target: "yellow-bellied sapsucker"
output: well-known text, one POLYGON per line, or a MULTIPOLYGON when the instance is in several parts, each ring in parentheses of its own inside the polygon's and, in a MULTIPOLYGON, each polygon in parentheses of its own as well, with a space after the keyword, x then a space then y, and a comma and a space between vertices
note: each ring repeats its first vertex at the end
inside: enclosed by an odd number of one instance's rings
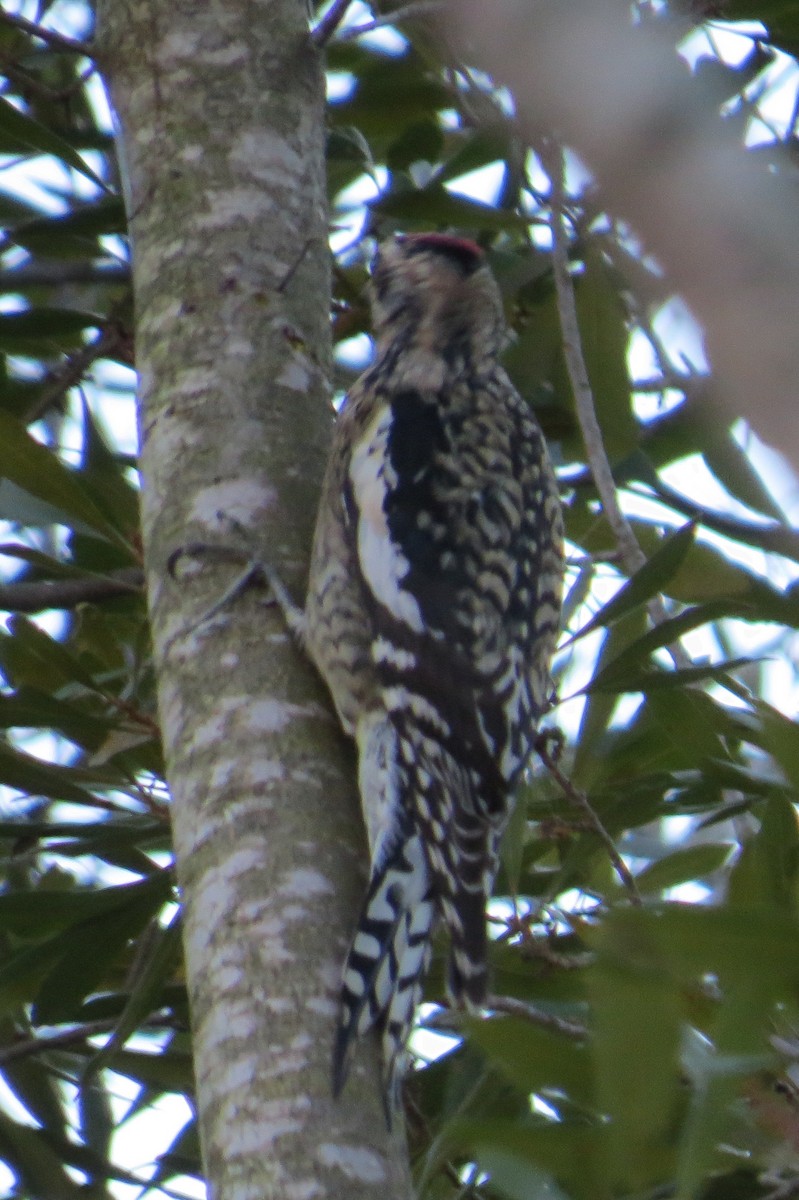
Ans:
POLYGON ((396 238, 381 247, 372 275, 375 362, 356 383, 338 419, 316 529, 302 632, 306 646, 328 685, 344 730, 355 739, 359 755, 359 785, 371 852, 371 880, 345 969, 341 1020, 334 1053, 334 1090, 344 1085, 353 1040, 374 1026, 382 1033, 388 1110, 395 1104, 406 1042, 429 959, 432 929, 440 917, 451 938, 447 988, 454 1003, 479 1007, 486 995, 486 908, 512 791, 532 749, 537 724, 550 699, 549 665, 558 623, 562 564, 562 521, 555 481, 539 425, 497 361, 506 329, 499 292, 478 246, 453 236, 430 233, 396 238))

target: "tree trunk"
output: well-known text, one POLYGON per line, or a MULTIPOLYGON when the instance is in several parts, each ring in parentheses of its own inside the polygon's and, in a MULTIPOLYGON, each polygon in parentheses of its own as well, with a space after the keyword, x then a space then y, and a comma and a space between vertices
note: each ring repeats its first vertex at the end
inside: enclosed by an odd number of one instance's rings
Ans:
POLYGON ((140 403, 143 537, 177 864, 185 911, 185 949, 192 1016, 201 1140, 211 1193, 219 1199, 408 1196, 405 1146, 385 1131, 378 1089, 376 1047, 369 1046, 342 1102, 330 1098, 330 1055, 343 957, 362 893, 364 842, 354 790, 354 762, 337 728, 321 684, 258 589, 250 588, 208 618, 207 609, 225 592, 237 569, 217 557, 184 558, 173 576, 167 568, 172 553, 194 541, 241 546, 276 565, 299 599, 331 422, 328 259, 324 165, 324 82, 322 64, 308 37, 304 5, 297 0, 201 5, 173 0, 102 0, 99 17, 101 58, 117 115, 134 261, 140 403))

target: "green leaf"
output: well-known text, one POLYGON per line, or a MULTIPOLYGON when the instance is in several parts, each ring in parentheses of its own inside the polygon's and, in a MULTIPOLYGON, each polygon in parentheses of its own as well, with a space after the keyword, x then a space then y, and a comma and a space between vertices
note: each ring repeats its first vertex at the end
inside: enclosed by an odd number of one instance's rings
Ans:
POLYGON ((85 749, 96 749, 116 723, 88 712, 79 706, 75 699, 60 700, 29 687, 22 687, 16 693, 0 695, 0 729, 23 728, 39 729, 57 732, 85 749))
POLYGON ((128 545, 86 492, 79 475, 63 465, 54 453, 31 437, 24 425, 0 409, 0 472, 26 491, 52 505, 62 513, 65 525, 76 519, 116 544, 129 549, 128 545))
POLYGON ((702 453, 709 468, 721 484, 733 497, 754 510, 781 523, 785 523, 785 515, 753 466, 751 461, 729 430, 723 429, 717 423, 711 427, 713 436, 707 438, 702 453))
POLYGON ((83 333, 88 329, 97 328, 101 320, 94 315, 70 309, 50 307, 28 309, 23 311, 0 313, 0 351, 32 357, 50 357, 62 351, 71 351, 83 346, 83 333))
POLYGON ((690 608, 650 629, 641 637, 628 644, 615 658, 609 659, 595 675, 589 686, 592 690, 602 686, 603 682, 611 680, 615 676, 623 677, 634 669, 641 669, 651 653, 658 649, 676 642, 688 632, 727 616, 752 616, 752 606, 737 605, 733 602, 717 601, 690 608))
POLYGON ((50 636, 33 621, 21 615, 14 615, 8 622, 9 633, 0 636, 0 660, 5 665, 16 664, 15 676, 19 677, 21 665, 27 662, 28 668, 26 675, 48 681, 53 692, 57 692, 65 686, 77 683, 91 691, 96 690, 96 684, 90 672, 86 670, 65 644, 50 636), (10 655, 4 655, 3 649, 9 651, 10 655))
POLYGON ((114 1114, 108 1090, 96 1081, 88 1081, 84 1079, 78 1092, 77 1103, 80 1135, 86 1146, 102 1160, 108 1160, 112 1137, 115 1130, 114 1114))
POLYGON ((564 630, 569 628, 579 608, 588 601, 595 578, 595 564, 589 557, 580 567, 567 591, 563 598, 561 613, 561 626, 564 630))
POLYGON ((29 546, 18 543, 0 543, 0 555, 10 557, 35 566, 41 569, 41 574, 45 577, 66 577, 73 578, 85 575, 84 571, 79 567, 29 546))
POLYGON ((685 882, 703 878, 722 867, 731 858, 732 846, 725 844, 702 843, 698 845, 683 847, 658 859, 636 875, 636 884, 641 895, 657 893, 685 882))
POLYGON ((15 1121, 0 1109, 0 1157, 9 1167, 18 1179, 20 1186, 17 1195, 53 1200, 85 1200, 85 1191, 82 1185, 70 1178, 58 1150, 52 1147, 43 1131, 15 1121))
POLYGON ((490 1176, 492 1193, 497 1193, 508 1200, 530 1200, 531 1196, 546 1197, 546 1200, 571 1200, 573 1193, 568 1194, 560 1189, 550 1173, 540 1169, 533 1164, 510 1152, 483 1144, 479 1152, 480 1166, 490 1176))
POLYGON ((401 56, 365 53, 358 48, 345 53, 331 45, 329 59, 330 69, 347 69, 338 63, 355 60, 359 64, 354 92, 342 101, 329 105, 328 113, 332 124, 355 125, 370 142, 382 142, 384 146, 393 143, 402 129, 420 120, 427 120, 441 107, 449 107, 451 97, 444 83, 432 77, 422 60, 412 50, 401 56))
POLYGON ((513 806, 501 842, 501 864, 509 891, 514 895, 518 894, 520 883, 520 874, 527 827, 527 807, 522 796, 519 796, 513 806))
MULTIPOLYGON (((732 905, 724 909, 663 903, 644 909, 616 909, 598 931, 585 931, 600 949, 600 985, 608 990, 597 998, 606 1015, 598 1017, 597 1040, 600 1054, 607 1053, 607 1064, 599 1063, 600 1086, 607 1070, 611 1094, 609 1101, 621 1115, 619 1126, 611 1124, 610 1139, 621 1133, 632 1137, 642 1120, 644 1137, 651 1116, 660 1106, 661 1136, 667 1138, 667 1177, 673 1177, 671 1128, 678 1113, 676 1094, 670 1104, 663 1079, 676 1082, 673 1015, 681 1015, 675 1000, 684 988, 696 991, 701 981, 712 976, 724 1002, 706 1007, 711 1023, 704 1033, 713 1038, 713 1048, 699 1063, 695 1054, 691 1062, 692 1090, 686 1125, 678 1142, 678 1195, 698 1196, 700 1181, 708 1171, 719 1166, 718 1147, 729 1131, 730 1115, 746 1075, 766 1065, 771 1057, 767 1041, 776 999, 793 994, 799 979, 799 923, 774 910, 755 911, 732 905), (642 1037, 646 1064, 639 1077, 627 1080, 630 1091, 618 1086, 639 1058, 642 1037), (627 1003, 613 985, 615 975, 634 984, 627 1003), (654 1086, 656 1096, 640 1100, 643 1085, 654 1086), (621 1048, 621 1020, 627 1023, 627 1050, 621 1048), (604 1019, 616 1033, 605 1046, 604 1019), (669 1047, 668 1062, 656 1035, 660 1031, 669 1047), (641 1112, 627 1111, 637 1095, 641 1112), (615 1060, 611 1052, 614 1044, 619 1052, 615 1060), (644 1028, 649 1019, 654 1030, 644 1028)), ((635 1161, 625 1167, 623 1146, 616 1141, 614 1177, 638 1170, 635 1161)))
MULTIPOLYGON (((550 431, 550 436, 563 439, 576 428, 571 412, 573 402, 562 359, 560 327, 554 292, 546 276, 544 295, 537 294, 528 302, 524 302, 525 288, 518 292, 515 301, 521 310, 516 322, 516 335, 503 355, 503 363, 522 397, 535 399, 542 395, 554 401, 560 426, 550 431)), ((575 504, 570 504, 564 513, 573 533, 575 504)), ((582 453, 582 445, 578 450, 575 437, 573 451, 568 441, 564 449, 564 457, 568 457, 570 450, 576 456, 582 453)), ((514 262, 511 272, 511 278, 519 269, 514 262)), ((590 520, 597 524, 597 516, 591 513, 590 520)))
MULTIPOLYGON (((778 591, 743 562, 733 562, 717 547, 704 542, 696 542, 689 550, 684 561, 664 589, 667 595, 685 604, 709 603, 719 601, 740 606, 744 619, 759 619, 794 625, 799 624, 799 593, 789 588, 784 592, 778 591)), ((798 551, 791 533, 788 546, 782 546, 783 532, 787 535, 792 531, 783 531, 776 527, 761 527, 759 538, 749 537, 745 530, 738 529, 730 536, 747 544, 755 544, 760 551, 767 550, 795 558, 798 551)), ((662 528, 658 525, 633 519, 632 524, 644 553, 654 553, 662 541, 662 528)), ((698 509, 697 516, 698 528, 706 519, 706 514, 698 509)), ((705 522, 714 530, 720 523, 713 520, 705 522)))
POLYGON ((425 188, 416 190, 403 190, 397 189, 384 193, 370 207, 376 219, 390 218, 415 226, 454 226, 467 230, 520 230, 528 224, 518 213, 497 209, 477 201, 452 193, 434 183, 425 188))
MULTIPOLYGON (((603 758, 595 751, 611 720, 617 704, 617 697, 597 692, 589 695, 584 708, 576 741, 576 750, 570 778, 578 788, 587 788, 601 770, 603 758)), ((615 621, 608 630, 598 658, 598 669, 602 669, 604 663, 617 657, 627 645, 641 635, 646 623, 646 611, 640 605, 625 616, 615 621)))
POLYGON ((673 1162, 672 1128, 679 1097, 679 1042, 681 1014, 677 990, 670 978, 662 950, 645 923, 617 922, 611 916, 597 938, 598 961, 590 976, 594 1019, 593 1050, 596 1064, 597 1100, 600 1110, 610 1118, 601 1160, 601 1175, 611 1195, 642 1192, 669 1177, 673 1162))
MULTIPOLYGON (((160 822, 149 817, 124 815, 91 822, 0 821, 0 840, 19 842, 18 851, 41 841, 41 848, 64 857, 82 858, 91 855, 143 877, 153 874, 153 862, 144 850, 167 852, 171 849, 167 820, 160 822)), ((57 899, 45 901, 43 913, 27 898, 40 894, 8 891, 8 897, 23 895, 22 912, 12 917, 0 907, 0 921, 5 915, 10 926, 24 935, 39 936, 68 924, 78 916, 85 916, 88 912, 73 912, 63 892, 53 893, 57 899)))
POLYGON ((512 126, 500 124, 491 125, 482 123, 475 129, 457 130, 446 144, 447 152, 454 145, 454 152, 447 153, 441 167, 436 173, 436 182, 441 184, 455 180, 473 171, 494 163, 506 161, 510 148, 510 142, 513 135, 512 126))
POLYGON ((41 219, 41 209, 22 196, 0 189, 0 224, 10 229, 20 222, 26 222, 33 219, 41 219))
POLYGON ((6 99, 0 95, 0 133, 18 142, 20 146, 35 152, 56 157, 75 169, 98 186, 103 192, 107 190, 106 185, 85 162, 73 147, 59 135, 15 107, 6 99))
POLYGON ((69 928, 56 936, 50 943, 51 964, 37 992, 34 1007, 35 1021, 46 1024, 73 1019, 80 1006, 80 1002, 104 981, 111 966, 121 955, 131 940, 149 923, 168 897, 171 887, 167 872, 160 872, 151 879, 131 887, 127 901, 69 928))
POLYGON ((434 162, 440 157, 443 142, 443 135, 439 126, 435 121, 427 120, 407 125, 398 139, 388 148, 387 163, 392 171, 405 171, 417 161, 434 162))
MULTIPOLYGON (((35 528, 41 528, 55 524, 64 524, 64 513, 62 509, 35 496, 5 478, 0 480, 0 519, 35 528)), ((87 534, 93 533, 91 526, 76 520, 72 524, 72 528, 87 534)), ((30 551, 31 561, 36 552, 30 551)))
POLYGON ((763 700, 753 698, 752 702, 762 721, 763 745, 775 758, 795 792, 799 795, 799 724, 763 700))
POLYGON ((745 966, 727 986, 713 1031, 713 1047, 693 1060, 691 1101, 681 1140, 676 1177, 678 1194, 689 1196, 697 1195, 708 1175, 728 1165, 730 1157, 720 1148, 729 1138, 734 1125, 734 1114, 747 1080, 757 1072, 774 1066, 775 1058, 767 1040, 772 1028, 774 994, 769 980, 745 966))
POLYGON ((0 742, 0 783, 29 796, 37 796, 68 801, 83 805, 97 805, 97 801, 90 791, 82 785, 82 775, 72 768, 46 762, 0 742))
MULTIPOLYGON (((799 922, 792 916, 764 906, 753 908, 732 904, 723 908, 663 902, 649 904, 646 909, 615 909, 608 920, 626 927, 613 937, 621 944, 648 947, 660 967, 665 962, 667 971, 684 984, 695 985, 697 979, 709 974, 718 976, 723 989, 759 975, 767 979, 773 996, 790 995, 799 982, 799 922)), ((585 929, 584 937, 593 940, 592 931, 585 929)))
POLYGON ((751 908, 765 905, 783 914, 794 913, 797 909, 797 870, 799 866, 799 829, 796 812, 792 803, 784 796, 775 794, 769 797, 761 811, 760 830, 744 842, 741 853, 730 875, 728 887, 728 904, 751 908))
MULTIPOLYGON (((150 879, 107 888, 66 891, 41 888, 35 891, 16 890, 0 893, 0 927, 22 938, 42 938, 54 931, 60 931, 90 921, 101 920, 105 914, 142 903, 164 902, 170 896, 171 884, 168 871, 157 871, 150 879)), ((67 826, 73 832, 76 826, 67 826)))
POLYGON ((194 1083, 194 1067, 192 1055, 167 1049, 157 1054, 120 1050, 114 1056, 113 1070, 145 1086, 160 1090, 188 1094, 193 1093, 194 1083))
POLYGON ((160 1004, 164 986, 172 976, 176 962, 181 958, 181 922, 176 912, 168 926, 158 929, 154 942, 150 945, 148 957, 136 979, 123 1011, 111 1037, 91 1062, 89 1072, 94 1075, 107 1065, 149 1014, 160 1004))
MULTIPOLYGON (((768 551, 782 555, 794 561, 799 560, 799 532, 781 523, 765 524, 727 515, 688 499, 664 482, 662 477, 657 475, 646 455, 636 451, 625 464, 628 471, 626 478, 641 480, 652 495, 676 512, 685 516, 709 530, 735 542, 740 542, 759 551, 768 551)), ((640 522, 634 521, 636 528, 640 530, 642 526, 640 522)))
POLYGON ((93 203, 82 205, 66 213, 17 222, 11 240, 35 254, 52 259, 60 259, 66 257, 97 258, 100 252, 97 238, 103 236, 126 233, 124 207, 120 198, 115 196, 105 196, 93 203))
POLYGON ((196 1121, 190 1120, 178 1133, 172 1142, 157 1158, 158 1168, 154 1177, 155 1182, 166 1180, 175 1175, 189 1174, 199 1176, 202 1170, 199 1137, 196 1121))
POLYGON ((763 660, 755 658, 742 657, 714 664, 710 663, 688 668, 665 670, 658 668, 621 671, 613 664, 598 674, 586 688, 586 692, 600 691, 637 693, 642 692, 648 694, 657 689, 679 688, 711 680, 724 682, 730 673, 763 660))
POLYGON ((662 545, 646 562, 574 637, 573 642, 598 628, 608 626, 664 590, 666 584, 673 578, 684 562, 689 549, 693 546, 696 528, 692 523, 688 523, 675 533, 666 538, 662 545))
POLYGON ((723 760, 726 756, 723 738, 728 731, 725 713, 706 695, 697 689, 667 690, 650 691, 646 698, 645 711, 654 724, 661 740, 665 742, 664 751, 671 749, 675 754, 674 762, 687 766, 701 766, 706 758, 723 760))
POLYGON ((581 1116, 562 1121, 515 1123, 487 1117, 477 1121, 460 1119, 446 1128, 446 1144, 461 1149, 480 1165, 498 1161, 498 1154, 508 1154, 532 1168, 529 1200, 553 1196, 552 1184, 563 1189, 570 1200, 611 1200, 608 1192, 599 1188, 596 1172, 597 1154, 607 1130, 581 1116), (545 1171, 549 1178, 545 1190, 539 1193, 532 1189, 545 1171))
POLYGON ((128 541, 138 536, 139 522, 139 492, 125 475, 125 468, 119 457, 110 450, 106 437, 97 419, 84 399, 82 403, 82 414, 84 430, 82 459, 80 464, 83 484, 98 507, 128 541))
POLYGON ((588 1047, 565 1036, 512 1017, 494 1017, 488 1021, 468 1021, 467 1028, 470 1043, 479 1046, 488 1059, 523 1092, 563 1093, 574 1103, 588 1105, 592 1101, 594 1086, 591 1055, 588 1047))
MULTIPOLYGON (((65 1134, 67 1123, 67 1117, 63 1107, 63 1099, 47 1065, 36 1057, 32 1056, 13 1058, 2 1061, 2 1075, 3 1081, 40 1124, 49 1130, 65 1134)), ((5 1021, 9 1034, 13 1028, 13 1041, 20 1035, 10 1021, 5 1021)))
POLYGON ((766 25, 768 40, 773 40, 787 53, 795 55, 799 52, 799 8, 794 0, 729 0, 725 5, 725 19, 732 20, 758 21, 766 25))

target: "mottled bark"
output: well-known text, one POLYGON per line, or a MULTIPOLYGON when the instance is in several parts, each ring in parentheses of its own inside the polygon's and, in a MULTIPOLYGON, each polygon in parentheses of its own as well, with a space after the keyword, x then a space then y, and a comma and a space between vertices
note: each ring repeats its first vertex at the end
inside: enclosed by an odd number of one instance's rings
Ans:
POLYGON ((208 620, 202 616, 230 583, 234 568, 220 560, 189 560, 172 577, 167 568, 171 553, 192 541, 239 543, 275 564, 300 598, 317 495, 331 424, 322 64, 307 35, 305 8, 298 0, 201 5, 183 0, 106 1, 99 6, 101 56, 117 116, 134 254, 145 558, 178 869, 185 904, 185 938, 202 1143, 212 1193, 219 1199, 405 1196, 409 1192, 404 1146, 385 1132, 379 1098, 375 1047, 368 1047, 343 1102, 330 1097, 330 1053, 343 955, 363 889, 363 837, 353 788, 354 768, 318 679, 288 638, 279 616, 252 587, 208 620))

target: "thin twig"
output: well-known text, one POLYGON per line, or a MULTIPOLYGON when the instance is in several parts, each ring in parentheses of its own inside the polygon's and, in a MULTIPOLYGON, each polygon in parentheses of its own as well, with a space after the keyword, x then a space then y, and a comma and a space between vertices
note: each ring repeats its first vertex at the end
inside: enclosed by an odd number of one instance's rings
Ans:
POLYGON ((417 0, 387 14, 382 15, 363 25, 357 26, 345 30, 338 36, 338 41, 343 42, 352 40, 386 26, 394 26, 407 19, 429 14, 440 10, 443 6, 441 0, 417 0))
POLYGON ((325 15, 313 29, 311 33, 311 40, 318 49, 323 49, 327 44, 343 20, 352 0, 335 0, 325 15))
POLYGON ((520 949, 522 957, 529 961, 538 961, 557 970, 570 971, 584 970, 596 960, 593 953, 589 951, 567 954, 551 950, 546 943, 542 943, 539 939, 532 938, 521 944, 520 949))
POLYGON ((606 517, 621 550, 626 569, 632 574, 643 566, 646 560, 633 531, 618 502, 615 482, 605 449, 582 347, 573 284, 569 269, 568 238, 564 215, 565 192, 564 183, 564 157, 561 147, 551 143, 542 157, 551 181, 553 268, 558 312, 562 331, 564 355, 588 460, 606 517))
POLYGON ((42 285, 60 285, 70 283, 100 285, 126 283, 130 282, 130 270, 127 264, 115 262, 101 263, 50 260, 32 262, 4 271, 0 271, 0 289, 9 292, 26 287, 42 285))
POLYGON ((632 903, 636 905, 641 905, 641 898, 634 878, 619 852, 613 840, 590 803, 585 793, 575 787, 571 780, 563 773, 550 747, 551 738, 545 734, 537 739, 535 748, 542 762, 570 801, 584 813, 594 831, 599 837, 605 846, 612 864, 632 903))
MULTIPOLYGON (((586 1038, 589 1032, 581 1023, 547 1013, 532 1004, 509 997, 491 994, 486 997, 485 1008, 490 1012, 499 1012, 522 1018, 529 1022, 573 1038, 586 1038)), ((460 1008, 446 1007, 424 1019, 424 1027, 435 1030, 458 1032, 464 1020, 471 1015, 460 1008)))
MULTIPOLYGON (((522 914, 517 909, 512 917, 502 917, 487 913, 487 920, 495 933, 497 943, 503 943, 515 938, 518 951, 525 960, 537 962, 559 970, 583 970, 596 959, 592 952, 569 953, 553 950, 548 939, 543 940, 533 927, 541 924, 549 906, 541 905, 522 914)), ((581 827, 593 831, 593 824, 586 821, 575 821, 570 823, 570 833, 581 827)), ((562 920, 562 913, 558 911, 556 920, 562 920)))
POLYGON ((37 24, 21 16, 7 13, 0 13, 0 18, 7 24, 14 26, 24 32, 60 49, 76 53, 89 58, 94 58, 95 53, 92 47, 86 42, 71 38, 45 27, 37 24))
POLYGON ((141 593, 144 583, 143 572, 137 568, 125 568, 102 577, 69 578, 31 582, 12 582, 0 585, 0 612, 35 613, 50 609, 67 610, 72 609, 82 603, 89 603, 133 593, 141 593))
POLYGON ((686 393, 707 385, 707 378, 699 375, 690 376, 674 370, 664 370, 662 374, 648 378, 632 381, 632 390, 637 393, 661 393, 670 389, 686 393))
MULTIPOLYGON (((44 1051, 86 1040, 91 1037, 113 1032, 118 1024, 118 1017, 93 1021, 45 1036, 29 1038, 12 1044, 0 1047, 0 1065, 44 1051)), ((175 1020, 165 1017, 151 1017, 142 1022, 143 1027, 176 1029, 175 1020)))
POLYGON ((109 705, 136 724, 148 731, 153 737, 158 738, 161 733, 161 727, 158 721, 148 713, 132 703, 114 695, 96 686, 97 694, 101 696, 109 705))
POLYGON ((91 77, 97 69, 94 63, 68 85, 59 89, 54 89, 43 84, 34 76, 4 56, 0 61, 0 67, 4 75, 12 82, 23 97, 34 96, 52 103, 63 102, 77 92, 91 77))
MULTIPOLYGON (((606 452, 582 347, 573 283, 569 269, 568 248, 568 235, 565 222, 565 162, 562 147, 550 141, 542 152, 542 160, 551 182, 552 233, 553 245, 552 256, 557 305, 562 334, 564 356, 575 401, 577 415, 585 446, 587 459, 604 512, 620 550, 622 563, 628 575, 632 575, 647 563, 630 523, 620 507, 612 471, 606 452)), ((653 624, 660 624, 668 619, 668 612, 660 596, 651 599, 647 607, 653 624)), ((691 659, 679 643, 666 647, 676 667, 685 669, 693 664, 691 659)))
MULTIPOLYGON (((799 561, 799 532, 784 524, 775 522, 762 525, 737 519, 707 508, 690 500, 659 480, 656 485, 632 481, 626 485, 631 494, 648 499, 655 498, 685 516, 690 520, 733 540, 739 540, 758 549, 781 555, 794 561, 799 561)), ((578 491, 590 485, 592 481, 591 471, 581 471, 567 477, 568 487, 578 491)), ((618 552, 595 552, 590 557, 593 562, 618 562, 618 552)), ((575 560, 575 565, 579 565, 581 560, 575 560)))
POLYGON ((524 1019, 528 1022, 575 1039, 586 1039, 588 1035, 588 1028, 579 1022, 549 1014, 527 1002, 509 996, 489 995, 486 1000, 486 1007, 491 1010, 524 1019))
MULTIPOLYGON (((35 403, 26 415, 26 422, 30 423, 38 419, 70 389, 81 380, 90 366, 100 358, 107 357, 124 345, 128 336, 122 328, 114 322, 109 322, 101 331, 97 338, 67 358, 65 362, 48 376, 35 403)), ((132 357, 126 353, 125 358, 132 357)))

